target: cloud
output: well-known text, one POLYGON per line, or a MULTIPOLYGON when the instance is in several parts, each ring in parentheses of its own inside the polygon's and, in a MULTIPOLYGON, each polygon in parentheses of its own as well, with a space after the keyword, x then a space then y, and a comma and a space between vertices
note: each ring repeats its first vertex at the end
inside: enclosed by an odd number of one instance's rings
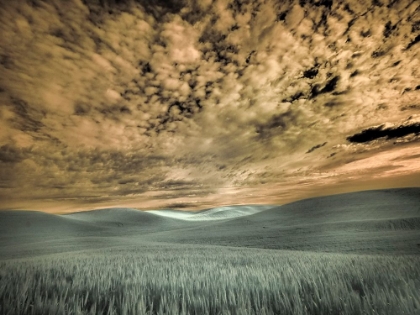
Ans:
MULTIPOLYGON (((256 187, 281 195, 290 196, 285 190, 304 182, 315 191, 319 185, 342 182, 347 173, 341 171, 350 157, 356 161, 367 154, 380 156, 390 150, 388 141, 366 141, 383 136, 406 135, 395 138, 401 146, 415 146, 417 121, 407 119, 416 115, 419 103, 418 70, 419 5, 415 2, 358 3, 347 1, 200 1, 86 1, 72 0, 65 3, 50 1, 6 2, 0 10, 0 121, 2 125, 0 163, 10 165, 14 170, 3 170, 0 190, 18 200, 74 200, 79 197, 90 205, 94 202, 127 202, 160 206, 177 203, 208 205, 217 203, 215 192, 220 195, 220 202, 240 202, 242 192, 252 188, 255 200, 264 200, 256 187), (375 127, 387 123, 394 127, 375 127)), ((409 169, 396 167, 389 174, 403 174, 409 169)), ((382 168, 390 161, 380 159, 382 168)))
POLYGON ((384 128, 384 125, 379 126, 366 129, 361 132, 351 136, 347 137, 348 141, 356 143, 363 143, 372 141, 381 138, 392 139, 397 138, 401 138, 411 134, 416 134, 416 135, 420 134, 420 123, 411 123, 413 124, 401 125, 396 127, 392 127, 384 128))
POLYGON ((5 163, 18 163, 25 159, 28 155, 28 151, 24 149, 18 148, 16 146, 8 145, 10 144, 6 144, 0 147, 0 162, 5 163))
POLYGON ((326 145, 327 143, 328 142, 323 142, 325 143, 319 144, 314 146, 306 152, 307 154, 312 152, 315 151, 315 150, 320 148, 326 145))

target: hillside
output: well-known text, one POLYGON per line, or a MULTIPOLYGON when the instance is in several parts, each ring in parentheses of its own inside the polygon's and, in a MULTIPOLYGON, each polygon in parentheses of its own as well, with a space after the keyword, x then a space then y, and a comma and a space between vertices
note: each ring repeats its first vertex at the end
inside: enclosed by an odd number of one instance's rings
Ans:
POLYGON ((130 245, 147 242, 218 245, 229 246, 347 253, 420 254, 420 188, 407 188, 359 192, 308 199, 280 206, 236 206, 222 207, 195 212, 185 212, 172 210, 146 211, 124 208, 103 209, 62 215, 55 215, 31 211, 0 211, 0 253, 4 256, 19 256, 20 251, 26 255, 50 253, 111 246, 130 245))
POLYGON ((200 244, 207 244, 277 249, 292 249, 316 251, 341 252, 385 253, 389 252, 408 253, 420 253, 420 188, 407 188, 401 189, 367 191, 308 199, 276 207, 251 215, 189 229, 184 231, 174 231, 149 235, 153 240, 200 244))

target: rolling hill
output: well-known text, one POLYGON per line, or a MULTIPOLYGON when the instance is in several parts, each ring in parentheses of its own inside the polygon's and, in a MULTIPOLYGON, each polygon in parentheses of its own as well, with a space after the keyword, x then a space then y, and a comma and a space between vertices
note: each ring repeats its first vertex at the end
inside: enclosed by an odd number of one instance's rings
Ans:
POLYGON ((359 192, 307 199, 280 206, 234 206, 222 207, 195 212, 186 212, 171 210, 140 211, 135 209, 121 208, 104 209, 60 215, 56 215, 30 211, 0 211, 0 254, 6 257, 12 253, 17 256, 19 251, 27 253, 49 253, 92 248, 147 242, 218 245, 228 246, 330 252, 419 254, 420 250, 420 188, 405 188, 359 192))
POLYGON ((199 211, 188 211, 166 210, 150 210, 146 213, 151 213, 160 216, 190 221, 202 221, 221 220, 232 219, 240 217, 247 216, 275 207, 276 206, 250 205, 237 205, 233 206, 227 206, 208 209, 203 210, 199 211))
POLYGON ((338 252, 391 253, 420 253, 420 188, 395 189, 359 192, 307 199, 284 205, 271 208, 248 216, 240 217, 186 230, 157 233, 147 236, 154 240, 186 243, 219 245, 262 248, 338 252))

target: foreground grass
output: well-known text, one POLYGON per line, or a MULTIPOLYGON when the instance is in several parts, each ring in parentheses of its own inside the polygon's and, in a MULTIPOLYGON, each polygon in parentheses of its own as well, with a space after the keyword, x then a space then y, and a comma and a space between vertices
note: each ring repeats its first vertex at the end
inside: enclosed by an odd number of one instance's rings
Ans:
POLYGON ((393 257, 389 256, 349 255, 209 247, 170 245, 131 247, 47 256, 28 260, 16 260, 0 261, 0 314, 228 314, 373 314, 420 314, 420 257, 411 256, 393 257))

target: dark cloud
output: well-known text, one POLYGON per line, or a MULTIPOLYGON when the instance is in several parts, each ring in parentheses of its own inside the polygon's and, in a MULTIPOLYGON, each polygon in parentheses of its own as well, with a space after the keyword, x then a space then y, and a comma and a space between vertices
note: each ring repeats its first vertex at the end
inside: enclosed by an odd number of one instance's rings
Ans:
POLYGON ((183 203, 179 202, 181 203, 169 203, 164 206, 165 209, 182 209, 195 208, 196 206, 196 204, 188 203, 183 203))
POLYGON ((12 98, 11 103, 13 107, 12 109, 16 114, 17 116, 14 122, 16 123, 21 130, 26 131, 36 132, 40 130, 44 126, 42 122, 41 122, 43 115, 41 112, 32 109, 24 100, 12 98))
POLYGON ((400 108, 401 111, 414 110, 420 110, 420 104, 409 104, 411 105, 406 105, 400 108))
POLYGON ((74 107, 74 114, 77 115, 82 116, 86 115, 90 112, 91 108, 92 107, 88 104, 84 103, 76 103, 74 107))
MULTIPOLYGON (((122 6, 128 6, 134 2, 139 4, 145 9, 148 14, 153 14, 157 15, 163 13, 170 13, 175 14, 179 12, 187 3, 187 1, 181 0, 133 0, 135 1, 129 0, 99 0, 99 2, 103 7, 109 9, 114 7, 119 8, 122 6)), ((84 0, 84 3, 89 4, 93 4, 98 2, 97 0, 84 0)))
POLYGON ((324 86, 322 86, 318 84, 314 85, 312 88, 310 97, 313 98, 325 93, 330 93, 334 91, 336 89, 337 85, 338 82, 340 78, 339 76, 335 76, 326 82, 324 86))
POLYGON ((297 120, 297 116, 295 112, 291 111, 287 111, 287 112, 272 116, 267 122, 261 124, 257 124, 255 131, 260 139, 264 139, 269 138, 275 135, 281 134, 285 130, 295 124, 297 120))
POLYGON ((412 47, 420 42, 420 34, 418 35, 407 45, 406 50, 411 49, 412 47))
POLYGON ((313 67, 309 69, 304 71, 303 74, 304 77, 307 78, 311 79, 315 78, 318 73, 318 69, 317 67, 313 67))
POLYGON ((22 149, 12 145, 7 144, 0 147, 0 162, 5 163, 18 163, 20 162, 29 156, 29 154, 28 150, 22 149))
POLYGON ((161 183, 161 187, 164 189, 175 190, 182 190, 187 188, 191 188, 202 185, 201 184, 201 183, 195 181, 185 180, 170 180, 161 183))
POLYGON ((305 153, 308 153, 306 154, 311 153, 317 149, 322 147, 326 145, 327 143, 328 142, 324 142, 324 143, 316 145, 311 148, 305 153))
POLYGON ((416 134, 416 135, 420 134, 420 123, 415 123, 394 127, 384 128, 384 125, 379 126, 366 129, 361 132, 351 136, 347 137, 347 140, 354 143, 364 143, 372 141, 381 138, 392 139, 404 137, 411 134, 416 134))
POLYGON ((391 36, 393 32, 397 29, 397 24, 393 25, 391 21, 388 21, 385 26, 383 33, 384 37, 387 38, 391 36))

